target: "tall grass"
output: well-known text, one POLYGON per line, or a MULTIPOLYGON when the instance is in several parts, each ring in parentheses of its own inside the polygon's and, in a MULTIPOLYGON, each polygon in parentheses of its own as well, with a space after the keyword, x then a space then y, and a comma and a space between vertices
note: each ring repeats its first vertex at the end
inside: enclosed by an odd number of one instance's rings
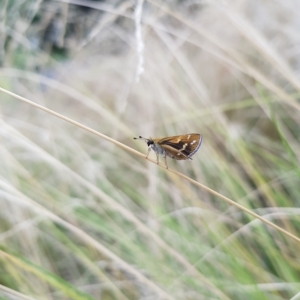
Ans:
POLYGON ((299 137, 298 15, 299 3, 291 1, 238 1, 178 2, 142 1, 141 35, 136 33, 135 3, 130 1, 99 3, 95 1, 28 1, 3 1, 0 8, 2 41, 0 55, 0 87, 26 98, 74 121, 69 123, 1 91, 0 108, 0 208, 0 252, 1 256, 0 294, 2 299, 178 299, 191 300, 206 299, 300 299, 299 242, 247 213, 247 209, 299 238, 300 156, 299 137), (193 132, 203 133, 204 142, 192 161, 168 161, 170 167, 213 190, 200 188, 177 174, 158 167, 128 148, 118 147, 119 143, 146 153, 146 143, 132 140, 132 136, 161 137, 193 132), (52 25, 55 29, 53 40, 47 36, 52 25), (93 129, 97 135, 83 129, 80 124, 93 129), (242 208, 225 201, 225 197, 233 200, 242 208), (140 67, 144 61, 144 72, 140 67))

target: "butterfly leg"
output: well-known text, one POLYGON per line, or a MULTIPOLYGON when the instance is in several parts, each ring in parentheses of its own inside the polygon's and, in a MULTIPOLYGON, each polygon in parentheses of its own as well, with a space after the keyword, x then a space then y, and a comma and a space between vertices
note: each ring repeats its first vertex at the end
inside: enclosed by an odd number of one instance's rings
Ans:
POLYGON ((146 160, 148 158, 150 151, 151 153, 151 148, 148 148, 148 153, 147 151, 146 160))
POLYGON ((159 155, 156 151, 157 163, 158 165, 159 163, 159 155))
POLYGON ((165 163, 167 170, 168 168, 167 161, 167 157, 165 152, 164 157, 165 163))

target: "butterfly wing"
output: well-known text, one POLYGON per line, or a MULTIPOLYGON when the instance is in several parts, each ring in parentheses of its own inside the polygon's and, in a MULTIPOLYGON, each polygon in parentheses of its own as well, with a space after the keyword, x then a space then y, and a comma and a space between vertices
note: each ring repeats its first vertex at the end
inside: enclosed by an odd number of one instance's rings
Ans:
POLYGON ((157 143, 163 148, 168 156, 174 159, 178 160, 182 160, 191 159, 192 156, 197 152, 201 145, 203 138, 204 137, 200 134, 193 133, 191 134, 182 135, 176 136, 168 137, 160 139, 157 139, 157 143))

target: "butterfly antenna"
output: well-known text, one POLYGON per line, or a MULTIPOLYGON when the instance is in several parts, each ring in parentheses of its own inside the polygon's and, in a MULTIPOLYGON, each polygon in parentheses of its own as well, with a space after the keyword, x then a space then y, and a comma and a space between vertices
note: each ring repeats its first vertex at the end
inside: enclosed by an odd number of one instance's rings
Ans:
POLYGON ((134 139, 138 139, 147 140, 149 140, 141 136, 137 137, 132 138, 134 139))

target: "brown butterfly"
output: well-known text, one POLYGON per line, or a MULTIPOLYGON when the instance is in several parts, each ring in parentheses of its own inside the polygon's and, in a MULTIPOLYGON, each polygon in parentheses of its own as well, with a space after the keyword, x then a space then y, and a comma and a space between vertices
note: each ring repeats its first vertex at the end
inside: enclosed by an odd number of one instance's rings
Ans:
POLYGON ((147 159, 151 149, 156 153, 157 159, 157 164, 159 164, 159 154, 164 156, 165 164, 168 169, 166 157, 167 156, 177 160, 192 160, 191 157, 197 152, 201 145, 203 138, 202 134, 193 133, 189 134, 181 135, 162 138, 157 138, 153 139, 151 138, 147 139, 140 136, 133 139, 140 139, 145 140, 148 146, 148 152, 146 157, 147 159))

